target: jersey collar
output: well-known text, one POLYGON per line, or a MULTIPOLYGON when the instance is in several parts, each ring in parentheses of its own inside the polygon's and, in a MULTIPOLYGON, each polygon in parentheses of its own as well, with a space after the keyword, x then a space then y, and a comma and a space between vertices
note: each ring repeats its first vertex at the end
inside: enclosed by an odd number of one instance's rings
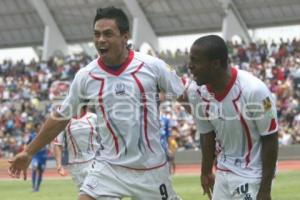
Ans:
POLYGON ((238 70, 234 68, 231 68, 231 79, 227 86, 226 87, 225 92, 224 90, 223 94, 217 94, 213 92, 211 86, 207 85, 206 84, 207 89, 209 92, 209 93, 213 94, 216 100, 221 101, 225 98, 233 86, 236 80, 237 76, 238 70))
POLYGON ((102 59, 101 58, 100 56, 98 59, 98 64, 100 68, 108 73, 113 75, 118 76, 126 69, 132 60, 134 56, 134 51, 130 50, 129 51, 127 59, 118 70, 113 70, 108 67, 104 64, 102 59))

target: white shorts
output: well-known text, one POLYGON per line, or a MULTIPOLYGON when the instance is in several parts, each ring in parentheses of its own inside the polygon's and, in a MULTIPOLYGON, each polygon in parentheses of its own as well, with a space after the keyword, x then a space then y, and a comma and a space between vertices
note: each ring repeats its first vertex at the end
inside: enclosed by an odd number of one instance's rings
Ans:
POLYGON ((221 200, 219 199, 226 200, 255 200, 260 186, 261 179, 255 178, 245 178, 235 174, 231 172, 217 171, 216 174, 215 183, 213 191, 213 200, 221 200))
POLYGON ((71 176, 73 181, 80 190, 80 188, 84 180, 88 173, 90 167, 94 160, 90 160, 90 161, 84 163, 74 164, 70 164, 69 167, 71 176))
POLYGON ((169 168, 167 164, 159 168, 150 170, 135 170, 129 169, 122 167, 109 164, 103 161, 94 161, 89 173, 80 189, 80 194, 86 194, 92 197, 97 200, 103 199, 103 197, 113 197, 110 199, 121 199, 124 197, 130 197, 134 200, 179 200, 179 199, 173 189, 169 173, 169 168))

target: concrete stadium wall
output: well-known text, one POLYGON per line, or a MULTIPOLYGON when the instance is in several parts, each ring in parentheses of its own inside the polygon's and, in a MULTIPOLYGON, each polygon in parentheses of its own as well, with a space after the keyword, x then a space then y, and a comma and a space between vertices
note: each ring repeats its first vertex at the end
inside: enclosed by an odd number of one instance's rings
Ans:
MULTIPOLYGON (((175 158, 175 163, 178 164, 200 164, 201 160, 201 150, 197 151, 192 150, 188 150, 186 151, 181 151, 176 153, 175 158)), ((279 157, 278 155, 279 160, 300 160, 300 145, 293 145, 289 146, 284 146, 279 148, 279 157)))

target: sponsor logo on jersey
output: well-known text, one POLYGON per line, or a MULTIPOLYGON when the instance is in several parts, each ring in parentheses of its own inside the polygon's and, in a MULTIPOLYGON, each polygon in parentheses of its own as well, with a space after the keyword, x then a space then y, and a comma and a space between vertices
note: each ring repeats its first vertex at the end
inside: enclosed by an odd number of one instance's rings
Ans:
POLYGON ((265 111, 267 111, 271 110, 272 106, 272 105, 271 101, 269 97, 266 97, 263 101, 263 106, 265 111))
POLYGON ((272 109, 272 103, 269 97, 266 97, 263 101, 264 112, 265 111, 267 117, 271 119, 273 119, 275 116, 275 114, 272 109))
POLYGON ((115 91, 116 95, 124 95, 125 93, 125 84, 123 83, 117 83, 115 86, 115 91))

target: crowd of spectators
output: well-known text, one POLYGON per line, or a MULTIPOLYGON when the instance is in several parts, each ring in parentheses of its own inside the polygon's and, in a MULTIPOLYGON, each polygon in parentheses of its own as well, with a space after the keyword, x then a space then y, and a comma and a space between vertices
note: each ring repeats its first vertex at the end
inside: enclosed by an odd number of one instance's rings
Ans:
POLYGON ((279 145, 289 145, 295 143, 300 143, 300 98, 300 40, 296 40, 296 39, 284 41, 281 39, 279 43, 272 42, 269 45, 265 42, 252 43, 248 46, 244 44, 235 44, 229 43, 228 45, 231 57, 231 61, 232 65, 251 72, 265 82, 276 98, 278 113, 279 125, 279 145))
POLYGON ((33 60, 26 65, 22 60, 15 63, 10 60, 5 60, 0 63, 0 157, 9 157, 22 150, 28 139, 30 133, 37 124, 41 124, 44 120, 50 109, 52 100, 57 93, 63 91, 67 92, 68 86, 66 83, 68 83, 73 79, 76 72, 82 67, 89 63, 93 59, 83 54, 80 54, 66 57, 57 56, 50 59, 46 62, 38 62, 33 60))
MULTIPOLYGON (((22 150, 24 144, 30 132, 36 124, 40 124, 48 113, 51 106, 51 102, 55 94, 57 89, 62 91, 68 87, 61 83, 69 83, 73 78, 76 72, 92 60, 92 58, 84 54, 80 54, 64 57, 56 56, 45 62, 38 62, 33 60, 29 63, 24 63, 22 60, 15 63, 10 60, 0 61, 0 157, 8 157, 22 150), (57 86, 53 88, 53 84, 57 86)), ((288 145, 296 143, 300 143, 300 40, 293 39, 276 43, 257 42, 248 44, 228 42, 228 48, 230 56, 230 62, 231 66, 249 71, 264 81, 276 97, 280 125, 279 128, 279 139, 280 145, 288 145)), ((178 150, 191 149, 197 150, 200 148, 199 135, 195 127, 192 116, 186 113, 182 106, 175 102, 163 102, 161 108, 161 114, 167 117, 170 121, 169 125, 170 133, 177 143, 178 150)), ((168 51, 158 53, 157 56, 174 66, 179 74, 186 80, 192 78, 188 70, 188 50, 181 51, 179 49, 175 52, 168 51)))

